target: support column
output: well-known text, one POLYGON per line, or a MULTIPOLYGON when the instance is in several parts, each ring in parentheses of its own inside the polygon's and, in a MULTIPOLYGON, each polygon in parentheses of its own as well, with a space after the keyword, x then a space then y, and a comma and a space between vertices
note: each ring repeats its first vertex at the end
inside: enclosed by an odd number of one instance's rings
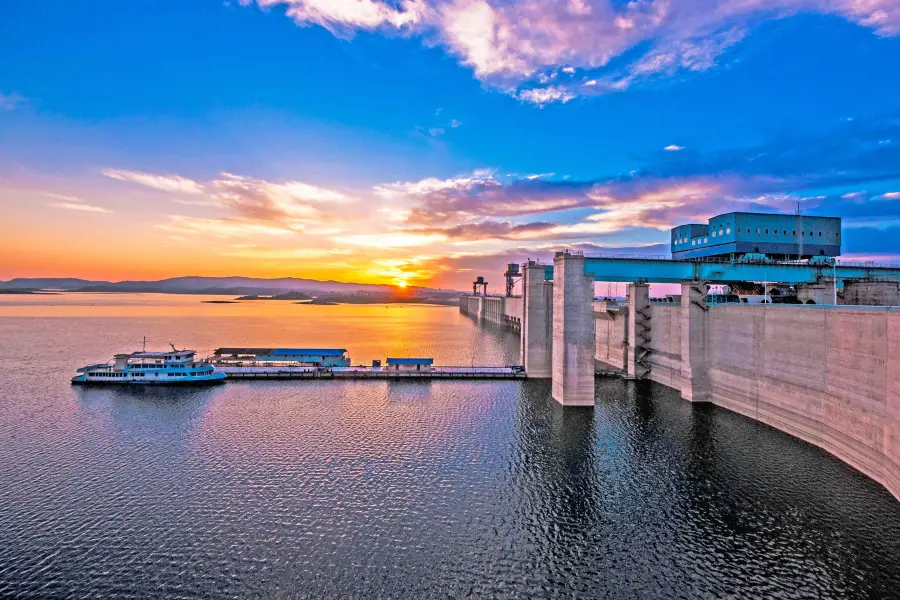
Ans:
POLYGON ((647 378, 651 372, 650 353, 650 334, 651 330, 650 315, 650 288, 649 283, 635 283, 628 286, 628 328, 627 373, 629 378, 640 380, 647 378))
POLYGON ((593 277, 585 276, 583 256, 560 252, 555 255, 554 262, 553 325, 552 338, 552 397, 564 406, 593 406, 595 394, 595 366, 594 362, 595 326, 593 315, 593 277))
POLYGON ((551 354, 552 346, 553 304, 553 282, 545 280, 545 266, 527 262, 523 270, 523 303, 521 333, 521 356, 522 364, 528 377, 548 379, 552 376, 551 354))
POLYGON ((709 372, 707 357, 707 347, 708 307, 706 303, 707 294, 705 282, 682 282, 681 311, 681 377, 682 381, 681 394, 683 399, 693 402, 711 402, 709 372))

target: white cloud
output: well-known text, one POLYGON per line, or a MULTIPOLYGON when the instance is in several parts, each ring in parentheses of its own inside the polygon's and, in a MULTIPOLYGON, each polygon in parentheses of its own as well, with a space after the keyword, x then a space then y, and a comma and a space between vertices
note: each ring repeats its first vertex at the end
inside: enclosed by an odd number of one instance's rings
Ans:
POLYGON ((549 103, 556 102, 566 103, 576 96, 565 88, 558 86, 550 86, 552 87, 528 89, 520 91, 517 96, 520 100, 542 106, 549 103))
POLYGON ((486 169, 475 170, 470 176, 462 176, 446 179, 426 178, 416 182, 398 182, 377 186, 373 188, 376 194, 386 198, 394 198, 405 195, 414 196, 425 196, 440 192, 466 190, 470 189, 476 186, 501 186, 494 177, 494 171, 486 169))
POLYGON ((886 199, 891 200, 900 199, 900 192, 889 192, 884 194, 883 193, 883 198, 886 199))
POLYGON ((441 135, 445 133, 445 129, 443 128, 438 127, 434 127, 429 129, 429 133, 432 137, 436 137, 441 135))
MULTIPOLYGON (((389 3, 378 0, 256 0, 256 4, 262 7, 285 5, 287 15, 299 23, 314 23, 333 31, 337 28, 345 29, 349 28, 374 29, 383 26, 397 28, 414 25, 424 17, 427 7, 423 0, 404 0, 396 7, 389 3)), ((254 0, 241 0, 241 4, 250 4, 254 0)))
POLYGON ((157 175, 141 172, 117 169, 105 169, 101 172, 106 176, 117 180, 135 183, 155 189, 168 192, 192 194, 202 194, 205 190, 203 186, 195 181, 176 175, 157 175))
POLYGON ((837 15, 885 36, 900 35, 900 2, 896 0, 633 0, 628 2, 602 0, 255 0, 261 6, 285 5, 288 15, 300 24, 317 24, 337 33, 380 29, 437 41, 473 69, 476 77, 535 105, 566 101, 582 93, 606 93, 622 90, 647 77, 714 68, 724 52, 742 40, 749 28, 766 19, 780 19, 803 12, 837 15), (580 70, 586 71, 585 84, 576 87, 535 89, 536 84, 550 82, 558 72, 572 74, 580 70), (612 60, 631 52, 628 61, 614 72, 605 71, 612 60))
POLYGON ((672 144, 672 145, 667 146, 663 149, 666 151, 672 152, 676 152, 680 151, 684 149, 684 148, 685 147, 672 144))
POLYGON ((462 122, 458 120, 454 119, 452 119, 449 124, 450 129, 451 128, 457 128, 461 126, 462 126, 462 122))

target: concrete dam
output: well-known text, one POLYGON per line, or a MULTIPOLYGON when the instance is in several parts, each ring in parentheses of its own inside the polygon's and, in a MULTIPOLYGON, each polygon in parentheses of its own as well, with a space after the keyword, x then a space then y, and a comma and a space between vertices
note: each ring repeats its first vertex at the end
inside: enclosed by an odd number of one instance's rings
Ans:
MULTIPOLYGON (((715 404, 776 428, 822 448, 883 485, 900 501, 900 308, 887 306, 859 306, 711 303, 708 297, 708 284, 739 279, 762 282, 762 273, 736 266, 658 260, 658 272, 651 270, 655 262, 593 259, 573 253, 557 253, 552 266, 529 262, 522 266, 522 297, 462 296, 459 309, 474 318, 519 331, 522 364, 529 378, 551 378, 553 398, 564 406, 593 406, 596 361, 621 371, 623 377, 656 382, 679 391, 685 401, 715 404), (626 301, 594 301, 594 281, 628 281, 626 301), (652 301, 647 277, 669 283, 680 276, 681 295, 668 302, 652 301), (630 276, 617 271, 630 266, 630 276)), ((834 279, 823 282, 823 269, 800 270, 798 265, 760 265, 772 279, 799 282, 829 298, 836 280, 863 281, 862 286, 845 286, 845 296, 860 301, 895 298, 899 273, 894 270, 858 272, 849 267, 827 267, 834 279)))

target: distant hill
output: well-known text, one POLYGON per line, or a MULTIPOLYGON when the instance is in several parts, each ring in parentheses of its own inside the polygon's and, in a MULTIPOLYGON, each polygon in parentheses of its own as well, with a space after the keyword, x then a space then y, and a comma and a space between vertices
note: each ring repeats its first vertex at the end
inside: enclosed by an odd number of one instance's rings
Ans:
MULTIPOLYGON (((117 282, 95 281, 73 278, 19 278, 0 283, 0 289, 48 289, 87 292, 118 292, 225 295, 277 295, 292 292, 325 293, 384 292, 393 290, 394 286, 378 284, 361 284, 298 278, 282 278, 268 279, 244 277, 201 277, 190 276, 165 279, 157 281, 123 281, 117 282)), ((431 288, 409 288, 409 291, 419 290, 433 292, 431 288)))
POLYGON ((18 278, 5 282, 0 281, 0 289, 51 289, 70 290, 93 284, 106 283, 75 278, 18 278))

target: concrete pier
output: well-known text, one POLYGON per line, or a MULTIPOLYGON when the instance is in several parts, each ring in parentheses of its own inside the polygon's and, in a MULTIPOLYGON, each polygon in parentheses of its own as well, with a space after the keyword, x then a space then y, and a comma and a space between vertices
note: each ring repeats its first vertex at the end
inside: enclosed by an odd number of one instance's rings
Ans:
POLYGON ((835 284, 833 278, 825 277, 820 277, 816 283, 812 284, 805 284, 797 285, 797 292, 798 300, 804 304, 814 304, 829 305, 834 304, 834 292, 835 284))
POLYGON ((629 285, 627 289, 628 303, 628 328, 629 336, 627 349, 626 368, 628 377, 632 379, 643 379, 647 377, 651 369, 649 356, 652 351, 650 345, 652 327, 650 311, 650 288, 649 283, 636 283, 629 285))
POLYGON ((705 283, 692 281, 682 283, 681 304, 681 392, 682 398, 691 402, 710 402, 710 390, 709 371, 707 361, 707 319, 709 308, 706 303, 705 283))
POLYGON ((845 282, 841 304, 873 306, 900 306, 900 286, 897 281, 883 280, 856 280, 845 282))
POLYGON ((523 275, 523 313, 521 339, 521 352, 522 364, 530 378, 552 378, 552 366, 551 357, 552 353, 553 303, 553 282, 545 280, 545 269, 543 265, 529 263, 524 266, 523 275))
POLYGON ((594 406, 594 361, 595 328, 593 314, 593 278, 584 274, 584 256, 558 252, 554 259, 554 280, 552 332, 552 397, 563 406, 594 406))

